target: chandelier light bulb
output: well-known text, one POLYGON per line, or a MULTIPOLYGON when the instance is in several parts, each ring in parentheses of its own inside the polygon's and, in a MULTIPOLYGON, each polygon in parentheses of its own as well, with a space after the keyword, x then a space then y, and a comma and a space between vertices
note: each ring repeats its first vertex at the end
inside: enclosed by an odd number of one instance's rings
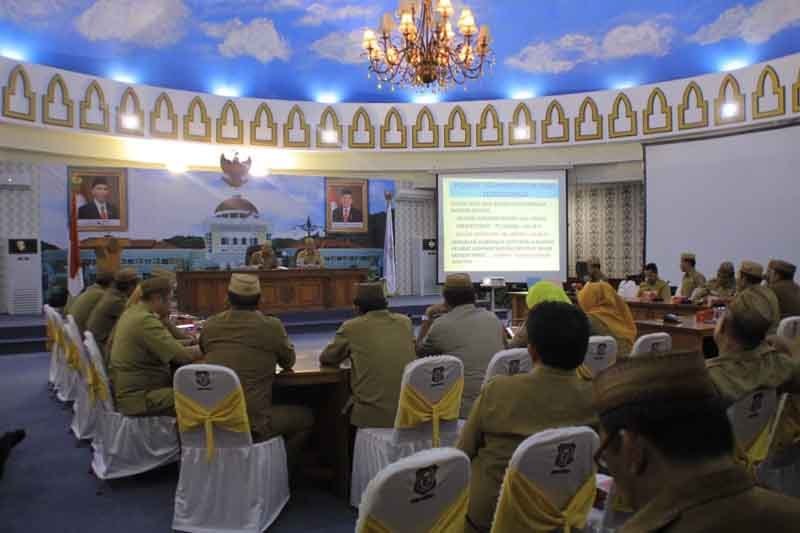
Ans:
POLYGON ((451 0, 439 0, 437 6, 437 11, 439 15, 445 18, 451 17, 454 13, 454 9, 452 5, 451 0))

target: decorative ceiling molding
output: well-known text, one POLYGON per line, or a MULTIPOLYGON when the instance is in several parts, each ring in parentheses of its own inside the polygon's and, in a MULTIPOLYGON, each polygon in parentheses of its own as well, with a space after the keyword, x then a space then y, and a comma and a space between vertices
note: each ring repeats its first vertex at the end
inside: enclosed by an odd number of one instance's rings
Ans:
POLYGON ((84 94, 84 98, 80 103, 80 128, 83 129, 104 132, 108 132, 110 127, 109 124, 109 115, 110 115, 103 88, 97 80, 93 80, 86 89, 84 94), (89 113, 93 110, 92 101, 96 98, 97 102, 97 109, 100 113, 102 118, 100 122, 93 122, 89 120, 89 113))
POLYGON ((254 119, 250 123, 250 143, 254 145, 269 146, 273 147, 278 145, 278 125, 275 120, 270 106, 265 102, 260 104, 256 110, 254 119), (259 137, 259 132, 263 126, 270 132, 269 137, 265 138, 259 137))
POLYGON ((673 108, 669 104, 666 96, 661 88, 655 87, 650 94, 648 98, 645 110, 642 111, 643 130, 645 135, 671 133, 673 129, 673 108), (655 127, 651 126, 651 118, 656 116, 654 107, 657 99, 659 103, 659 114, 664 117, 664 125, 655 127))
POLYGON ((240 145, 244 143, 244 122, 240 116, 239 110, 235 103, 231 100, 227 100, 223 106, 219 116, 216 120, 216 141, 221 144, 229 144, 240 145), (233 137, 224 135, 225 127, 234 126, 236 133, 233 137))
POLYGON ((578 116, 574 118, 575 132, 575 137, 576 141, 588 141, 601 140, 604 138, 603 115, 600 113, 597 105, 593 98, 587 96, 583 101, 579 107, 578 116), (595 125, 594 133, 584 133, 584 124, 587 124, 586 114, 587 109, 592 113, 589 121, 595 125))
POLYGON ((609 135, 611 139, 638 136, 638 131, 637 114, 634 109, 629 97, 624 93, 620 92, 616 97, 612 106, 612 110, 608 117, 609 129, 609 135), (617 130, 617 121, 620 117, 620 106, 625 107, 625 116, 629 121, 629 126, 627 130, 617 130))
POLYGON ((183 138, 188 141, 203 142, 211 142, 211 131, 212 127, 211 122, 206 105, 202 98, 196 96, 190 101, 186 114, 183 118, 183 138), (202 133, 192 133, 192 127, 197 117, 203 131, 202 133))
POLYGON ((509 130, 508 137, 510 145, 531 145, 536 144, 536 124, 531 111, 527 104, 520 102, 513 111, 511 120, 508 126, 509 130))
POLYGON ((760 75, 756 84, 756 89, 752 95, 752 113, 754 119, 763 119, 783 116, 785 113, 785 87, 781 84, 779 75, 771 65, 766 65, 760 75), (775 108, 768 110, 763 110, 761 106, 761 99, 767 94, 766 89, 766 84, 768 78, 771 85, 771 94, 777 98, 777 104, 775 108))
POLYGON ((306 121, 304 113, 301 107, 296 103, 289 112, 286 122, 283 127, 283 146, 289 148, 310 148, 310 126, 306 121), (299 140, 292 139, 292 135, 298 131, 302 134, 302 138, 299 140))
POLYGON ((558 100, 552 100, 549 104, 545 113, 545 118, 542 122, 542 143, 549 144, 563 142, 568 142, 570 135, 569 121, 562 105, 558 100), (562 126, 562 134, 551 136, 549 132, 550 126, 554 124, 553 113, 557 115, 556 122, 562 126))
POLYGON ((70 128, 74 127, 74 102, 70 97, 68 86, 60 74, 55 74, 50 80, 47 87, 46 93, 42 95, 42 119, 43 123, 55 126, 66 127, 70 128), (51 107, 57 103, 56 91, 58 91, 60 96, 58 100, 65 111, 65 118, 59 118, 51 114, 51 107))
POLYGON ((178 139, 178 126, 179 120, 177 115, 174 110, 174 106, 169 94, 165 92, 161 92, 156 99, 152 110, 150 113, 150 136, 163 139, 178 139), (164 116, 170 123, 170 129, 167 131, 159 130, 158 123, 162 116, 162 110, 164 116))
POLYGON ((2 112, 3 116, 14 119, 35 122, 36 118, 36 94, 32 89, 31 82, 27 72, 21 64, 13 68, 8 76, 7 83, 2 90, 2 95, 3 99, 2 112), (18 86, 21 82, 22 88, 22 94, 28 109, 24 111, 14 108, 14 98, 17 94, 18 86))
POLYGON ((439 131, 440 127, 436 124, 434 116, 429 108, 426 106, 419 110, 415 124, 412 128, 412 144, 413 148, 439 148, 439 131), (420 134, 431 132, 431 141, 426 141, 420 140, 420 134))
POLYGON ((504 124, 500 119, 499 115, 495 107, 488 103, 481 114, 479 122, 477 126, 477 146, 483 147, 494 146, 502 146, 504 141, 504 124), (487 132, 494 132, 493 138, 487 138, 487 132), (489 127, 488 121, 491 121, 491 127, 489 127))
POLYGON ((406 149, 408 146, 408 129, 404 122, 401 114, 394 106, 386 113, 383 125, 381 127, 381 149, 406 149), (388 135, 394 132, 399 132, 399 141, 390 141, 388 135))
POLYGON ((472 146, 472 127, 468 120, 465 112, 461 106, 457 105, 451 110, 445 130, 444 143, 445 148, 460 148, 472 146), (453 137, 454 132, 463 132, 463 138, 454 140, 453 137), (458 125, 455 124, 458 120, 458 125))
POLYGON ((348 146, 352 149, 375 149, 375 129, 372 123, 369 115, 365 108, 361 105, 355 112, 350 125, 348 125, 348 146), (367 136, 367 141, 359 141, 355 138, 358 132, 366 132, 367 136))
POLYGON ((746 117, 745 104, 746 100, 739 83, 733 74, 727 74, 721 82, 717 98, 714 101, 714 119, 716 125, 720 125, 744 122, 746 117), (732 104, 736 106, 735 113, 725 116, 724 108, 726 104, 732 104), (730 95, 727 93, 731 91, 730 95))
POLYGON ((679 130, 688 130, 708 127, 709 123, 709 108, 708 101, 704 99, 702 88, 697 82, 693 81, 688 84, 683 93, 682 101, 678 108, 678 124, 679 130), (700 119, 693 121, 687 121, 686 116, 687 111, 692 111, 691 100, 693 96, 696 103, 696 108, 700 110, 700 119))
POLYGON ((316 129, 316 146, 319 148, 340 148, 342 144, 342 127, 338 116, 332 106, 328 106, 323 111, 316 129), (335 139, 325 139, 327 135, 335 136, 335 139))
POLYGON ((144 136, 145 123, 144 120, 144 112, 138 95, 132 87, 127 87, 120 98, 120 102, 116 109, 116 131, 123 134, 130 135, 144 136), (124 123, 124 118, 127 114, 136 118, 136 123, 135 127, 126 127, 124 123), (128 109, 131 102, 133 105, 133 110, 128 109))

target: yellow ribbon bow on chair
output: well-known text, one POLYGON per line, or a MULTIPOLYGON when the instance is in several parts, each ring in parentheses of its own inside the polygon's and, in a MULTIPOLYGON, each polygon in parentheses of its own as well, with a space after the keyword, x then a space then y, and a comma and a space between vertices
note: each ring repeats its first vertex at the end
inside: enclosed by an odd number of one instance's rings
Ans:
POLYGON ((78 374, 82 374, 82 367, 80 359, 79 349, 77 345, 70 339, 65 339, 66 349, 66 359, 68 366, 75 370, 78 374))
MULTIPOLYGON (((431 528, 427 530, 430 533, 461 533, 464 531, 469 499, 468 494, 470 489, 466 488, 450 506, 444 510, 435 523, 431 528)), ((359 529, 357 533, 392 533, 392 530, 373 517, 369 515, 359 529)))
POLYGON ((93 407, 98 399, 105 401, 109 398, 109 391, 105 384, 100 377, 95 367, 91 364, 87 364, 85 367, 85 373, 86 377, 88 394, 90 399, 91 404, 93 407))
POLYGON ((411 385, 407 384, 401 389, 396 427, 403 429, 410 428, 432 420, 433 432, 433 447, 440 447, 440 420, 456 420, 459 413, 464 384, 464 380, 461 376, 443 396, 439 402, 431 403, 411 385))
POLYGON ((561 530, 568 533, 574 528, 581 528, 585 526, 596 495, 596 476, 592 473, 563 511, 556 508, 534 484, 517 470, 509 468, 506 474, 491 533, 507 533, 521 531, 546 531, 561 530))
POLYGON ((203 425, 205 430, 207 453, 207 460, 211 461, 215 453, 214 436, 214 425, 231 432, 250 433, 250 428, 242 389, 240 387, 211 408, 204 407, 178 391, 174 391, 175 401, 175 408, 178 422, 179 430, 183 432, 203 425))
POLYGON ((576 370, 577 376, 586 381, 593 381, 593 373, 591 369, 587 366, 585 364, 581 364, 576 370))

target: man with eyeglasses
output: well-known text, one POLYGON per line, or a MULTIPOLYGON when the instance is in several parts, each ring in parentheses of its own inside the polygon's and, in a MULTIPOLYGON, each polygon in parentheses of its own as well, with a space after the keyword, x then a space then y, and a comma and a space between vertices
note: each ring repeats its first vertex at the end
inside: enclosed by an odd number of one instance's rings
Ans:
POLYGON ((600 418, 602 443, 595 458, 614 478, 620 497, 632 506, 635 513, 618 532, 623 533, 657 532, 670 533, 740 533, 757 531, 784 532, 796 531, 800 520, 800 501, 755 486, 754 478, 733 460, 734 436, 722 403, 710 378, 703 359, 699 354, 668 354, 627 359, 600 373, 594 380, 593 402, 600 418))

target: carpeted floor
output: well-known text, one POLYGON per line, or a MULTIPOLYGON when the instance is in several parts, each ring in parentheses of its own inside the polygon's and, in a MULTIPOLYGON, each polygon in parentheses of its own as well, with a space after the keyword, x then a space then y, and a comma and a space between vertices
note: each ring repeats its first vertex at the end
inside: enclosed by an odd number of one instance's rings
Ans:
MULTIPOLYGON (((134 478, 102 484, 90 473, 90 448, 85 445, 78 447, 74 438, 67 430, 72 414, 49 396, 47 388, 48 353, 0 357, 0 433, 19 427, 25 428, 29 436, 11 453, 0 487, 0 529, 3 533, 42 532, 66 533, 156 533, 171 531, 174 492, 178 476, 178 467, 174 465, 134 478)), ((277 533, 353 532, 356 515, 346 502, 323 490, 305 485, 293 491, 288 505, 269 531, 277 533)), ((323 345, 332 335, 332 331, 295 339, 296 343, 306 349, 323 345)))

